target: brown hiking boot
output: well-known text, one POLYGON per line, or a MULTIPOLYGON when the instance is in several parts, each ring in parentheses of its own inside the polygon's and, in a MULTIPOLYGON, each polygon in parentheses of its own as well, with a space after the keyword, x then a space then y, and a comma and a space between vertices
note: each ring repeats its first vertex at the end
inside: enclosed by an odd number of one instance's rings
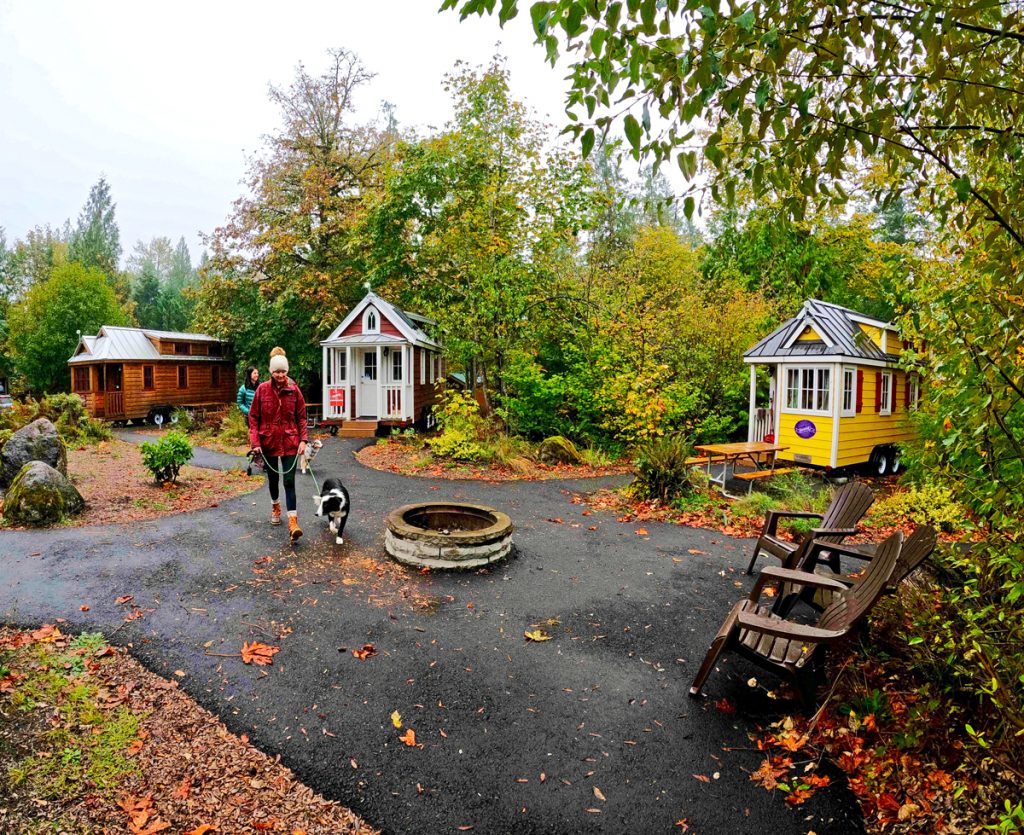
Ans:
POLYGON ((290 538, 293 542, 303 535, 303 532, 299 526, 297 516, 293 515, 288 515, 288 525, 290 538))
POLYGON ((271 525, 281 525, 281 507, 280 502, 273 502, 270 520, 271 525))

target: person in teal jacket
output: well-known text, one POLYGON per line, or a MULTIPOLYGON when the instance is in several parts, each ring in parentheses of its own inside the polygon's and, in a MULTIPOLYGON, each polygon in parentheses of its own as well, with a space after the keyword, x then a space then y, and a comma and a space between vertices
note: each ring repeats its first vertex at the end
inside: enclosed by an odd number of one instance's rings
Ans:
POLYGON ((253 366, 246 367, 246 369, 243 383, 238 390, 236 402, 248 425, 250 410, 255 393, 259 383, 259 370, 253 366))

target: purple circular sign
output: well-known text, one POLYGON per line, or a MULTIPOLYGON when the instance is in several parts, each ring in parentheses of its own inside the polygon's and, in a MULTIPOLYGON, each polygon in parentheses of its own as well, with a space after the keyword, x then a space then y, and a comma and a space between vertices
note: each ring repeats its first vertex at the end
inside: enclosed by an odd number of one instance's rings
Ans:
POLYGON ((802 419, 795 424, 794 431, 801 439, 808 439, 814 436, 817 430, 816 425, 811 421, 806 419, 802 419))

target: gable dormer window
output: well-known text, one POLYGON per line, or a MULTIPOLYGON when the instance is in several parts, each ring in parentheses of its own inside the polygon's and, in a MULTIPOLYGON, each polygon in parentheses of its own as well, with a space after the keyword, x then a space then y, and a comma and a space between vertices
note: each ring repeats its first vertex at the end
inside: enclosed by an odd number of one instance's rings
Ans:
POLYGON ((365 312, 363 318, 363 333, 380 333, 379 315, 375 308, 369 307, 365 312))

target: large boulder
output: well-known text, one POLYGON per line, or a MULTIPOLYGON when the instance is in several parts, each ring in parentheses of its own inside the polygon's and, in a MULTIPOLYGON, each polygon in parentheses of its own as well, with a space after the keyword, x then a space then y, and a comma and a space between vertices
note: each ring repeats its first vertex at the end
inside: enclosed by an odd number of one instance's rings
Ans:
POLYGON ((67 455, 65 446, 52 422, 45 418, 40 418, 14 432, 0 451, 0 486, 8 486, 28 462, 41 461, 67 476, 67 455))
POLYGON ((540 445, 538 452, 538 457, 543 463, 550 464, 564 463, 571 464, 578 464, 582 462, 582 457, 573 442, 562 436, 553 436, 544 440, 540 445))
POLYGON ((65 475, 42 461, 31 461, 18 472, 4 498, 3 513, 5 519, 15 524, 38 525, 54 525, 68 516, 78 513, 85 507, 85 500, 65 475))

